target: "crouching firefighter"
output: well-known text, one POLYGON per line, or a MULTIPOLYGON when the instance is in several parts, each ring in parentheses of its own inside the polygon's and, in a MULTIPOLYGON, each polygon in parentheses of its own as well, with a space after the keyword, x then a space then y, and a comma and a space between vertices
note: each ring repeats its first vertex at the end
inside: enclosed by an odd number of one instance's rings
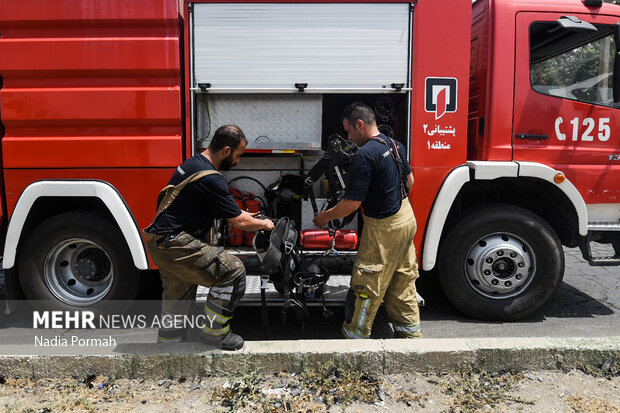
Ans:
POLYGON ((343 125, 349 139, 359 147, 352 160, 349 172, 349 179, 343 199, 332 208, 316 215, 314 222, 320 229, 330 221, 347 216, 362 206, 364 226, 347 296, 342 334, 346 338, 369 338, 375 316, 383 301, 393 326, 395 338, 421 338, 420 321, 415 282, 418 276, 418 267, 413 239, 416 231, 416 222, 408 197, 409 188, 414 184, 411 169, 404 157, 404 147, 398 142, 380 133, 377 127, 374 111, 362 102, 355 102, 344 109, 342 116, 343 125))
MULTIPOLYGON (((201 323, 200 340, 228 351, 243 348, 244 340, 230 330, 230 322, 235 308, 245 292, 246 274, 243 263, 236 257, 215 246, 211 246, 204 241, 202 235, 208 233, 215 219, 227 219, 230 225, 245 231, 262 230, 272 231, 274 223, 268 219, 262 220, 239 208, 232 196, 226 181, 218 170, 226 171, 237 164, 246 147, 247 141, 242 131, 236 126, 226 125, 217 129, 207 149, 182 163, 158 197, 157 214, 152 224, 143 231, 149 252, 154 262, 159 268, 163 286, 162 305, 162 320, 181 319, 188 313, 195 298, 198 284, 210 288, 204 308, 205 322, 201 323)), ((165 324, 158 331, 158 342, 178 342, 186 339, 187 332, 183 325, 165 324)))

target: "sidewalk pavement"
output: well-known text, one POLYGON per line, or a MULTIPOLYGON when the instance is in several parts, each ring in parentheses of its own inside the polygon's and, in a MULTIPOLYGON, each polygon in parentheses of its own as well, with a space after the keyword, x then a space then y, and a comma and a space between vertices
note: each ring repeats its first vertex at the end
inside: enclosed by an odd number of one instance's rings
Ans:
POLYGON ((320 340, 276 341, 247 341, 244 348, 239 352, 204 351, 204 345, 197 343, 118 345, 113 354, 80 356, 63 355, 33 356, 0 356, 0 377, 26 377, 36 379, 58 377, 81 377, 93 374, 113 376, 117 378, 160 378, 239 374, 251 372, 269 373, 280 372, 299 372, 305 369, 313 369, 329 361, 375 374, 395 374, 414 371, 439 373, 469 367, 491 371, 524 371, 538 369, 555 370, 617 368, 620 357, 620 336, 596 338, 487 338, 441 339, 320 340))

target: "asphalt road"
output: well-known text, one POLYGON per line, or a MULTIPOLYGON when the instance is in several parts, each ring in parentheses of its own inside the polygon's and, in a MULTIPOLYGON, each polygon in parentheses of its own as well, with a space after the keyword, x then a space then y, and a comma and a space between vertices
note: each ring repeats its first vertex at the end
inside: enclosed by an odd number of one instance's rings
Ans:
MULTIPOLYGON (((581 257, 580 250, 576 249, 565 249, 566 265, 564 280, 558 291, 541 313, 530 319, 518 322, 490 322, 474 320, 465 316, 453 307, 441 291, 437 281, 421 278, 418 288, 425 301, 425 306, 421 308, 422 330, 425 338, 502 337, 603 337, 620 335, 620 267, 591 267, 581 257)), ((269 330, 271 339, 330 338, 339 338, 343 315, 342 308, 334 308, 334 316, 330 319, 325 319, 320 308, 310 308, 311 319, 302 324, 290 316, 284 326, 279 308, 271 308, 269 312, 270 326, 269 330)), ((235 331, 247 339, 261 339, 265 336, 258 308, 239 308, 233 326, 235 331)), ((393 336, 384 308, 379 311, 373 329, 372 338, 389 338, 393 336)))

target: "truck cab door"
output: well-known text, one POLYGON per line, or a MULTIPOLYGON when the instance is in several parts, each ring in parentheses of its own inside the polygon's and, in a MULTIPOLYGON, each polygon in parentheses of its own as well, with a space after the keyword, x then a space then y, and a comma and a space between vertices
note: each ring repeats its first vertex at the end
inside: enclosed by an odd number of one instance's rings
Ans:
POLYGON ((567 13, 540 13, 528 12, 517 14, 513 146, 514 160, 542 163, 563 172, 579 191, 587 204, 607 204, 620 202, 620 133, 620 106, 613 102, 613 70, 615 50, 613 26, 620 18, 613 16, 580 14, 568 17, 577 25, 588 26, 579 29, 563 27, 562 22, 557 22, 567 13))

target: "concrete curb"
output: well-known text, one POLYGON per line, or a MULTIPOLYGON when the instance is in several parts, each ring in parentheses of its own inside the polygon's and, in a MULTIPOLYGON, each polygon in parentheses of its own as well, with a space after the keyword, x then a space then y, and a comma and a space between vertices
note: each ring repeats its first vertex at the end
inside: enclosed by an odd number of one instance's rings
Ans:
POLYGON ((284 372, 299 372, 303 370, 312 369, 331 361, 339 365, 379 374, 393 374, 414 371, 431 371, 436 372, 456 370, 468 366, 475 369, 523 371, 537 369, 551 369, 600 368, 603 363, 610 360, 620 361, 620 337, 600 338, 502 338, 434 339, 409 340, 401 339, 361 340, 328 340, 262 341, 248 342, 241 352, 204 352, 199 343, 171 344, 169 349, 159 344, 157 348, 158 353, 98 355, 80 356, 0 356, 0 376, 5 377, 49 378, 54 377, 80 377, 92 374, 110 375, 119 378, 158 378, 237 374, 255 371, 263 373, 284 372))

